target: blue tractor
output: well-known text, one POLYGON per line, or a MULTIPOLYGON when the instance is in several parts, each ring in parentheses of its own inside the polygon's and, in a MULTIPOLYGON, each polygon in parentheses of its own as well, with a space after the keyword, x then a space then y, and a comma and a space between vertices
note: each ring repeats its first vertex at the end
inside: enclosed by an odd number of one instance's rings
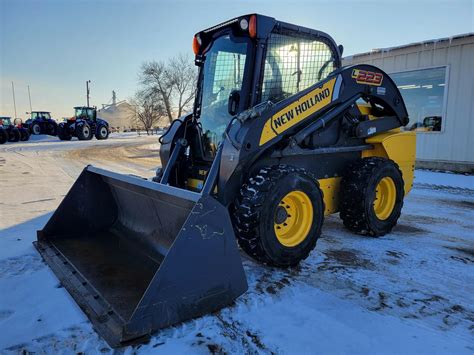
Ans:
POLYGON ((57 135, 58 124, 55 120, 51 118, 50 112, 42 111, 32 111, 29 119, 25 121, 24 127, 28 129, 31 134, 36 135, 45 134, 53 136, 57 135))
POLYGON ((72 137, 76 137, 80 140, 90 140, 95 135, 96 139, 103 140, 108 138, 110 131, 108 122, 102 119, 97 117, 97 111, 96 107, 90 107, 82 106, 80 107, 74 107, 75 111, 75 115, 69 119, 66 120, 58 125, 58 137, 62 140, 71 140, 72 137))

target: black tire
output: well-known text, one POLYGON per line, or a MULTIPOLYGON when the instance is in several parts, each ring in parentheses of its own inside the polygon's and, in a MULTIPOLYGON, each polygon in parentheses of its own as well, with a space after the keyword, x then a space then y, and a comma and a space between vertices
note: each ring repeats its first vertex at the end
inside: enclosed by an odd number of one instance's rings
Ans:
POLYGON ((92 130, 90 126, 87 122, 83 122, 76 126, 76 136, 77 136, 79 140, 88 140, 92 139, 93 135, 93 134, 92 130))
POLYGON ((376 237, 382 236, 390 232, 397 223, 400 216, 403 205, 404 191, 404 184, 402 176, 397 164, 393 161, 388 159, 377 157, 369 157, 357 161, 349 166, 346 173, 341 182, 340 209, 340 216, 346 228, 358 234, 376 237), (380 184, 384 178, 394 183, 393 193, 383 195, 384 190, 380 188, 380 184), (384 216, 380 217, 376 210, 377 193, 381 194, 380 203, 385 203, 384 216))
POLYGON ((16 142, 20 141, 21 135, 19 129, 15 127, 16 128, 12 128, 9 133, 9 137, 8 141, 11 142, 16 142))
POLYGON ((57 136, 58 134, 58 125, 55 123, 48 123, 47 126, 47 131, 46 133, 51 136, 57 136))
POLYGON ((30 135, 29 131, 25 128, 19 128, 21 138, 19 139, 22 141, 28 141, 30 137, 30 135))
POLYGON ((110 132, 107 126, 103 124, 101 124, 96 127, 95 136, 97 140, 104 140, 108 138, 110 132))
POLYGON ((151 180, 154 182, 160 183, 161 179, 163 175, 163 168, 159 167, 160 168, 157 168, 155 175, 151 180))
MULTIPOLYGON (((297 265, 300 261, 308 257, 309 253, 313 250, 320 235, 324 217, 324 207, 323 196, 316 179, 303 169, 281 165, 261 169, 258 174, 242 186, 239 197, 236 202, 233 217, 233 221, 238 242, 242 249, 248 254, 259 261, 273 266, 286 267, 297 265), (301 218, 289 215, 288 210, 283 198, 287 199, 289 193, 299 193, 303 192, 307 197, 312 209, 311 220, 306 223, 309 228, 304 233, 304 239, 293 246, 284 245, 277 236, 276 231, 279 226, 285 225, 289 218, 301 218), (282 218, 280 212, 284 213, 282 218)), ((299 226, 305 224, 300 221, 294 225, 299 226)))
POLYGON ((0 129, 0 144, 3 144, 7 142, 8 140, 8 134, 5 129, 1 128, 0 129))
POLYGON ((62 124, 62 123, 58 125, 57 133, 60 140, 70 141, 72 137, 67 128, 64 124, 62 124))
POLYGON ((41 126, 39 123, 34 123, 31 127, 31 133, 34 135, 40 135, 42 133, 41 126))

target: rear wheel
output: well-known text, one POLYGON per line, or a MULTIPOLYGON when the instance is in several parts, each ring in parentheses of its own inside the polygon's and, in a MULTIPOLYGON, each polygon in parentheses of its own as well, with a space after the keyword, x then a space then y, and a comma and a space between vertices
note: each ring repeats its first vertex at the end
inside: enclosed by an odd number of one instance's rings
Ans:
POLYGON ((157 169, 154 177, 152 177, 152 181, 159 183, 160 183, 163 175, 163 169, 164 168, 161 167, 157 168, 157 169))
POLYGON ((0 127, 0 144, 3 144, 7 142, 8 140, 8 133, 4 129, 0 127))
POLYGON ((61 122, 58 126, 57 131, 58 136, 60 140, 67 140, 67 141, 71 140, 72 137, 70 133, 69 132, 68 127, 66 126, 62 123, 61 122))
POLYGON ((107 126, 103 124, 101 124, 97 126, 95 134, 96 139, 100 140, 104 140, 108 138, 109 134, 109 130, 107 126))
POLYGON ((19 131, 18 128, 12 128, 9 133, 9 137, 8 141, 11 142, 16 142, 20 141, 21 136, 19 131))
POLYGON ((25 128, 19 128, 20 131, 21 141, 28 141, 30 137, 29 131, 25 128))
POLYGON ((52 136, 56 136, 58 133, 58 125, 54 123, 48 123, 47 128, 47 134, 52 136))
POLYGON ((32 134, 36 135, 40 135, 41 133, 41 127, 39 123, 34 123, 31 128, 31 130, 32 134))
POLYGON ((89 124, 85 122, 84 122, 79 125, 76 126, 76 134, 79 140, 88 140, 92 139, 93 133, 89 124))
POLYGON ((403 204, 404 190, 404 184, 401 172, 395 162, 391 160, 377 157, 371 157, 357 161, 349 167, 346 174, 341 181, 341 201, 340 216, 345 226, 350 230, 358 234, 369 235, 375 237, 382 236, 390 232, 397 223, 400 216, 403 204))
POLYGON ((286 267, 295 265, 307 257, 314 248, 321 233, 324 215, 324 209, 322 193, 316 179, 303 169, 282 165, 262 169, 242 187, 240 195, 235 207, 234 222, 238 242, 244 251, 257 260, 275 266, 286 267))

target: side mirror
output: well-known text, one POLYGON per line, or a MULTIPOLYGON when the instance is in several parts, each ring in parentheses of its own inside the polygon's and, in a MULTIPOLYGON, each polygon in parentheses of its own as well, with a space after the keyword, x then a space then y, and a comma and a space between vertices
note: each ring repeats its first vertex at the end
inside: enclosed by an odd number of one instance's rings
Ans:
POLYGON ((338 48, 341 56, 343 55, 344 48, 342 44, 341 44, 337 46, 339 47, 338 48))
POLYGON ((239 107, 240 99, 240 91, 238 90, 232 90, 229 96, 228 105, 228 113, 232 116, 236 115, 239 107))

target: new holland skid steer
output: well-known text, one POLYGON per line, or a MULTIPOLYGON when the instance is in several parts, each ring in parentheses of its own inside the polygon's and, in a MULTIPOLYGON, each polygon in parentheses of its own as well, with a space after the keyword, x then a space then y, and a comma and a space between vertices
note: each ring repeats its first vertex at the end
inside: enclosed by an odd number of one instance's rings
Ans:
POLYGON ((344 225, 353 232, 376 237, 390 232, 400 216, 404 197, 412 187, 415 156, 415 133, 400 130, 408 123, 408 115, 400 92, 387 74, 372 65, 341 66, 342 46, 338 46, 330 36, 322 32, 278 21, 269 17, 254 14, 239 17, 197 33, 192 44, 199 76, 193 113, 175 121, 161 140, 160 156, 163 168, 152 181, 106 171, 92 166, 86 167, 52 217, 38 234, 36 247, 69 292, 88 316, 95 328, 112 346, 147 337, 155 330, 217 310, 229 304, 248 289, 238 246, 256 260, 277 267, 294 266, 309 255, 321 233, 324 216, 339 212, 344 225))

